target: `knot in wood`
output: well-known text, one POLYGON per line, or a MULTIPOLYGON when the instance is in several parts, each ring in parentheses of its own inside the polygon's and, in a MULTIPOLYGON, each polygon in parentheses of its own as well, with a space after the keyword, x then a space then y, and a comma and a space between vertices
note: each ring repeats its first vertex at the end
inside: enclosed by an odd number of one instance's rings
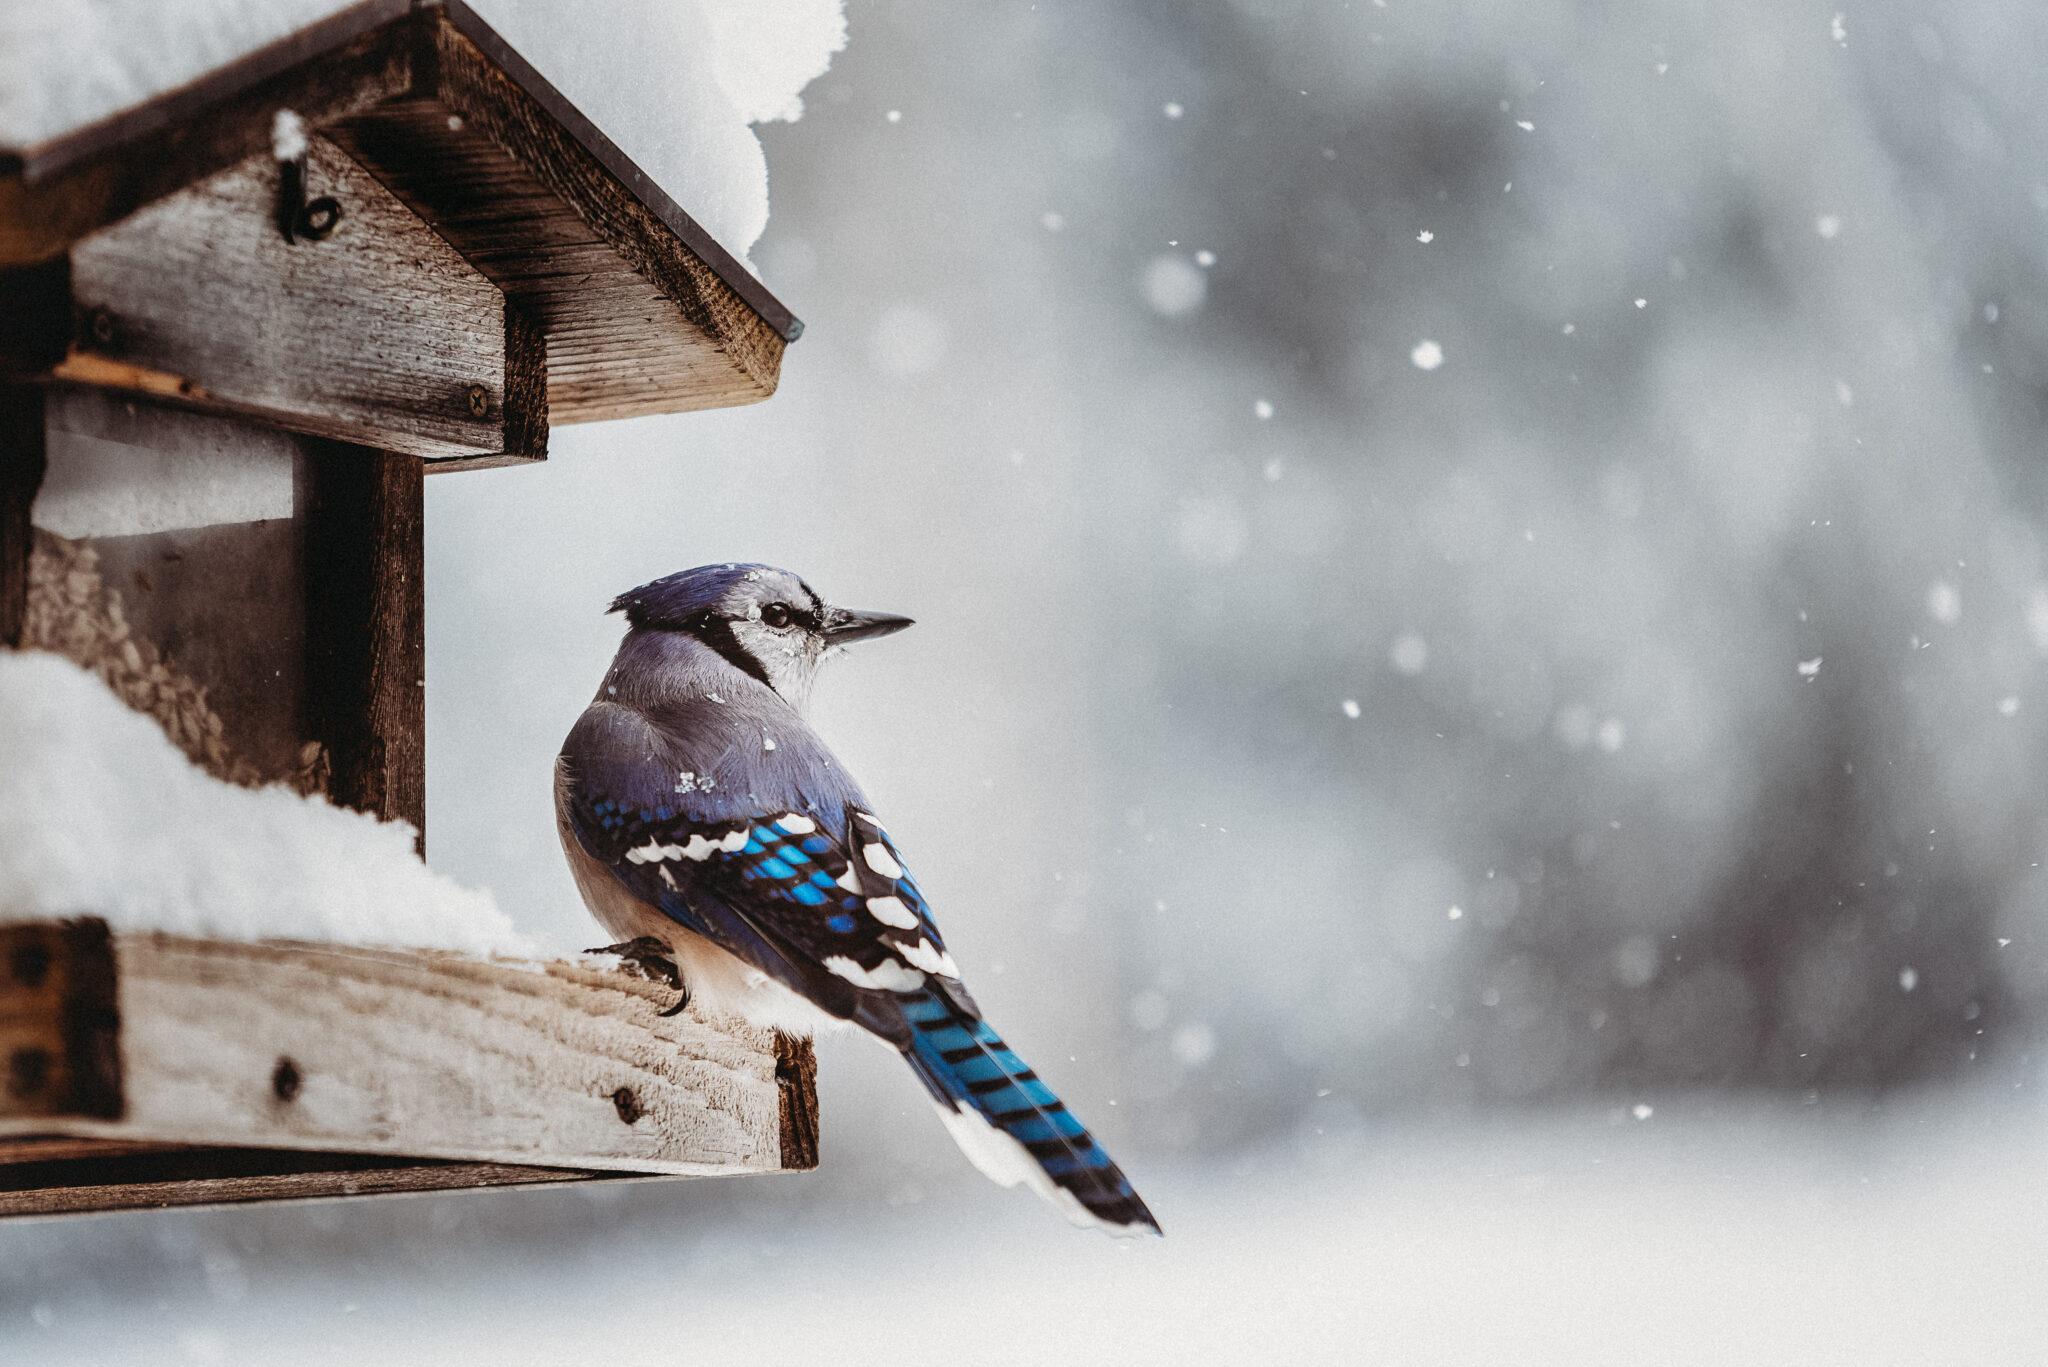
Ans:
POLYGON ((48 1081, 51 1069, 51 1059, 47 1050, 39 1047, 23 1047, 13 1051, 9 1058, 7 1089, 10 1096, 25 1097, 41 1092, 48 1081))
POLYGON ((9 968, 11 976, 16 983, 27 988, 39 988, 46 979, 51 963, 51 957, 48 947, 39 943, 26 943, 16 947, 9 957, 9 968))
POLYGON ((621 1086, 611 1094, 611 1099, 620 1118, 625 1124, 632 1125, 643 1116, 644 1112, 633 1091, 628 1087, 621 1086))
POLYGON ((271 1078, 272 1091, 278 1100, 288 1103, 294 1100, 302 1088, 303 1078, 295 1062, 289 1056, 283 1056, 278 1059, 271 1078))

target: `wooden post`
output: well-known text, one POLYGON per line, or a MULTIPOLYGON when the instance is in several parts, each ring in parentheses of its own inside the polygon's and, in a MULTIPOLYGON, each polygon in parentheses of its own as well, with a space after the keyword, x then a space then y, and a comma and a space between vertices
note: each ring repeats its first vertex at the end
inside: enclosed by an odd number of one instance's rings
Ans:
POLYGON ((0 383, 0 648, 19 647, 25 618, 32 534, 30 519, 32 505, 46 469, 44 406, 42 391, 32 386, 0 383))
POLYGON ((325 442, 309 442, 300 476, 306 545, 306 735, 326 747, 331 768, 329 795, 337 803, 415 825, 424 854, 425 782, 425 636, 422 460, 414 456, 325 442))

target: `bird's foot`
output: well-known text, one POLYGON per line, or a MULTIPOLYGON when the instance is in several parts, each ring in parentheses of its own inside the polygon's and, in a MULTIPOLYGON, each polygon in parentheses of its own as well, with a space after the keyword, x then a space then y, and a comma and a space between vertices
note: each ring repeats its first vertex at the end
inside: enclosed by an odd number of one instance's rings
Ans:
POLYGON ((641 936, 629 941, 592 949, 586 953, 615 955, 630 964, 644 976, 663 982, 680 993, 677 1002, 659 1013, 662 1017, 672 1017, 681 1013, 688 1005, 690 997, 668 943, 654 936, 641 936))

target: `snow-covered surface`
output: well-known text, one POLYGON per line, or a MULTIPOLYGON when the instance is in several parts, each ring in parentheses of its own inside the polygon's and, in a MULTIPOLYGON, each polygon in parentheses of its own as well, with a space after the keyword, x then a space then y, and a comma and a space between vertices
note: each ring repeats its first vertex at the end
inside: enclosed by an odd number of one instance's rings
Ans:
POLYGON ((276 937, 523 954, 532 951, 489 896, 435 875, 414 855, 412 827, 373 819, 279 787, 251 791, 221 782, 194 767, 151 720, 125 707, 95 676, 54 654, 0 652, 0 908, 0 920, 96 915, 118 929, 154 929, 246 939, 276 937))
POLYGON ((295 511, 294 440, 283 433, 195 413, 182 413, 151 425, 152 447, 139 446, 106 437, 103 410, 91 392, 57 390, 50 393, 48 467, 32 507, 34 525, 68 538, 130 535, 286 518, 295 511))
POLYGON ((1141 1175, 1168 1237, 1139 1244, 1095 1239, 969 1177, 919 1200, 884 1202, 872 1188, 835 1207, 798 1202, 826 1173, 785 1182, 685 1183, 307 1209, 158 1215, 0 1231, 0 1354, 53 1367, 105 1362, 110 1343, 136 1362, 417 1365, 486 1360, 507 1367, 570 1363, 927 1364, 1382 1364, 1495 1367, 1783 1364, 1787 1367, 2039 1363, 2048 1314, 2039 1286, 2048 1233, 2038 1112, 2008 1099, 1945 1093, 1875 1111, 1673 1094, 1640 1124, 1600 1106, 1462 1125, 1410 1121, 1141 1175), (763 1298, 796 1270, 803 1293, 763 1298))
MULTIPOLYGON (((559 0, 473 0, 474 8, 729 250, 743 258, 765 226, 768 206, 765 158, 751 124, 798 117, 803 87, 826 69, 846 38, 843 0, 608 0, 576 5, 573 23, 559 0)), ((30 145, 108 117, 176 87, 345 7, 337 0, 40 0, 0 5, 0 145, 30 145)))

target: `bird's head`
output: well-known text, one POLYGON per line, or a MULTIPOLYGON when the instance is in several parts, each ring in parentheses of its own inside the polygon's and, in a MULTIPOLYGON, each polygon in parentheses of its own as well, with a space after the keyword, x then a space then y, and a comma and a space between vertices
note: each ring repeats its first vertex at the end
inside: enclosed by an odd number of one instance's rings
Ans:
POLYGON ((805 707, 818 667, 834 648, 911 626, 911 618, 887 613, 852 610, 829 605, 796 574, 773 566, 729 563, 697 567, 666 576, 624 593, 614 600, 609 610, 624 613, 633 629, 684 632, 703 642, 735 667, 766 684, 799 710, 805 707))

